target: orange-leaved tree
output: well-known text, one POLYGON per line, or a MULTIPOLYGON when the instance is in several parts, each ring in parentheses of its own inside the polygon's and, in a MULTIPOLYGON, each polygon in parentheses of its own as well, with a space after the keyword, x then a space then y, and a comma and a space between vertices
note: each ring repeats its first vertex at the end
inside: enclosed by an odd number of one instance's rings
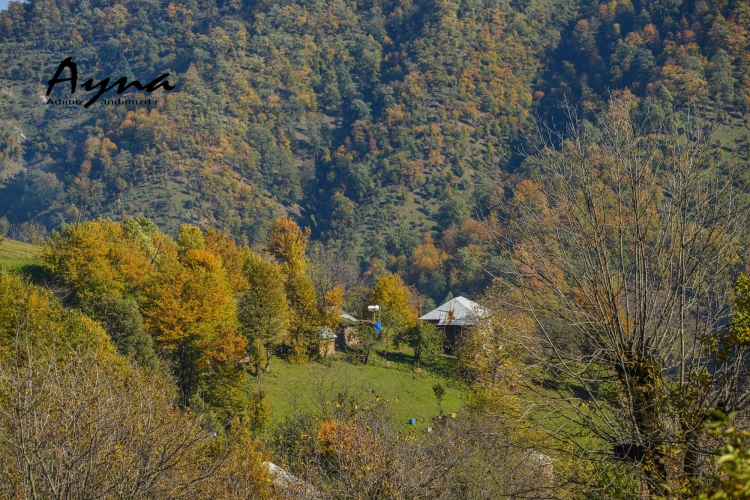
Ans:
POLYGON ((202 232, 197 227, 185 225, 181 230, 176 243, 167 237, 161 246, 161 254, 156 264, 156 272, 143 291, 142 303, 145 328, 153 337, 158 348, 173 364, 185 405, 191 401, 202 404, 216 402, 222 409, 218 412, 227 417, 242 413, 244 404, 241 388, 244 382, 236 362, 244 356, 246 340, 238 331, 236 302, 221 257, 207 249, 202 232), (220 381, 224 386, 225 394, 219 396, 212 384, 220 381))

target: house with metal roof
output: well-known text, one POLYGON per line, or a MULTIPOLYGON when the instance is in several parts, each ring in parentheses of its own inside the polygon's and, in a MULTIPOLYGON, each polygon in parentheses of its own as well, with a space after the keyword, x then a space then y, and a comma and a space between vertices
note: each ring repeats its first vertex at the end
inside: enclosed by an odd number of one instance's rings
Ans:
POLYGON ((428 322, 444 330, 446 337, 446 341, 448 345, 455 345, 461 338, 466 327, 474 326, 480 321, 488 315, 488 311, 478 304, 464 297, 460 296, 453 299, 443 304, 419 318, 419 320, 428 322))

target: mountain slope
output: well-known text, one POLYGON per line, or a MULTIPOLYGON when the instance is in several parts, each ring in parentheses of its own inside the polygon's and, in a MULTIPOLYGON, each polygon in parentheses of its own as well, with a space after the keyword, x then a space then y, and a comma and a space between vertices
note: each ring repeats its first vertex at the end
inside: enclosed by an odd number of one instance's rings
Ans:
MULTIPOLYGON (((750 11, 743 1, 583 0, 415 0, 342 1, 167 0, 33 0, 26 3, 13 2, 0 16, 0 216, 14 223, 35 219, 50 228, 81 219, 144 214, 173 234, 183 222, 220 228, 240 239, 262 241, 270 221, 287 212, 313 229, 313 239, 338 242, 346 255, 358 255, 400 272, 438 301, 449 291, 475 290, 482 282, 455 277, 477 263, 463 221, 494 192, 502 193, 524 175, 518 151, 533 134, 534 118, 561 121, 560 101, 567 98, 580 105, 584 117, 613 91, 626 88, 640 96, 657 117, 696 105, 710 118, 724 121, 717 137, 728 147, 747 148, 748 129, 744 120, 750 105, 750 11), (48 104, 47 82, 66 56, 77 64, 80 82, 125 76, 145 83, 167 72, 174 91, 108 93, 90 107, 48 104), (121 97, 159 99, 156 105, 108 105, 103 100, 121 97), (438 252, 429 266, 417 261, 427 252, 438 252)), ((64 83, 54 87, 51 99, 91 98, 80 88, 73 97, 64 83)))
MULTIPOLYGON (((38 216, 52 226, 78 217, 78 209, 87 217, 142 212, 173 229, 181 220, 218 225, 237 235, 261 236, 268 221, 286 209, 304 215, 325 236, 343 236, 356 221, 368 228, 392 217, 393 202, 381 207, 381 201, 429 185, 415 201, 424 208, 445 197, 446 190, 471 191, 472 180, 485 182, 508 157, 507 140, 528 124, 538 52, 544 47, 541 31, 531 30, 529 18, 505 3, 375 2, 360 6, 343 2, 302 1, 279 3, 148 2, 84 3, 45 0, 13 5, 0 15, 2 77, 3 211, 16 222, 38 216), (78 64, 81 79, 126 76, 144 81, 168 71, 178 91, 153 93, 161 102, 149 109, 96 103, 91 107, 46 105, 42 94, 58 63, 68 55, 78 64)), ((57 85, 51 98, 70 98, 64 85, 57 85)), ((428 229, 437 216, 431 208, 420 227, 428 229)))

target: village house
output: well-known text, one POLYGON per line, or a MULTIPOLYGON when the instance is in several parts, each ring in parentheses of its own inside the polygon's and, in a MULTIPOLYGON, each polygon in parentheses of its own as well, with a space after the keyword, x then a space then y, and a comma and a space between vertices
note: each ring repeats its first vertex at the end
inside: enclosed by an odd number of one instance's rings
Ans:
POLYGON ((428 322, 443 330, 445 333, 447 346, 451 347, 461 342, 465 329, 469 327, 474 326, 480 321, 487 316, 487 310, 482 307, 478 304, 464 297, 459 296, 443 304, 419 318, 419 320, 428 322))

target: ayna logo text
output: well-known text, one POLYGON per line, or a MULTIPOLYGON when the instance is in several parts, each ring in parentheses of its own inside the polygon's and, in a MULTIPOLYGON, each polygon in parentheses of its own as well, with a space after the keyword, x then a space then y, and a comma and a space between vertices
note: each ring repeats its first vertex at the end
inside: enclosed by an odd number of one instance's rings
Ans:
MULTIPOLYGON (((88 92, 92 92, 98 89, 97 93, 84 104, 84 108, 88 108, 92 104, 96 102, 103 94, 117 87, 116 94, 121 94, 131 87, 143 91, 151 93, 160 88, 164 88, 166 92, 174 89, 174 85, 170 85, 169 80, 166 80, 170 73, 165 73, 154 79, 144 86, 137 80, 128 83, 126 77, 121 77, 110 85, 110 78, 106 78, 98 83, 94 84, 94 80, 90 79, 79 86, 88 92)), ((60 63, 53 78, 47 82, 48 86, 46 96, 50 95, 55 85, 66 82, 70 82, 71 94, 76 92, 78 78, 77 65, 73 62, 70 56, 60 63), (70 71, 70 78, 61 78, 62 73, 66 69, 70 71)))

